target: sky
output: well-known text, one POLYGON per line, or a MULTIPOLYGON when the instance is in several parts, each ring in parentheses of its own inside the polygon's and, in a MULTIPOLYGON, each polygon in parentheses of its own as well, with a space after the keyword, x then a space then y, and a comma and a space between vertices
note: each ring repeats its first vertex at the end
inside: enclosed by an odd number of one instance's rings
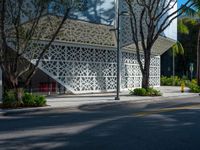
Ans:
POLYGON ((188 0, 178 0, 178 7, 182 5, 181 4, 187 3, 185 2, 188 0))

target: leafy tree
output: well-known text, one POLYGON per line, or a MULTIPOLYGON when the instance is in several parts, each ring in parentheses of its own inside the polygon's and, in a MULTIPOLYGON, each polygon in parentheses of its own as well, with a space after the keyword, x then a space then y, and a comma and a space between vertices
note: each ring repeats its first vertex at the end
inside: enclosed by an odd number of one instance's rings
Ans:
POLYGON ((176 55, 180 55, 178 54, 183 55, 185 50, 184 49, 182 44, 178 41, 177 40, 176 44, 174 44, 171 48, 171 52, 175 54, 176 55))
MULTIPOLYGON (((6 82, 6 88, 14 90, 16 94, 16 98, 19 103, 23 102, 22 101, 22 92, 21 87, 28 86, 31 79, 37 70, 37 68, 42 58, 53 42, 69 15, 70 10, 75 6, 76 1, 67 0, 13 0, 0 0, 0 66, 3 72, 4 78, 6 82), (43 16, 47 14, 48 9, 50 5, 54 15, 59 15, 57 17, 57 21, 52 24, 53 29, 48 37, 49 39, 48 43, 44 47, 40 48, 39 55, 31 57, 35 60, 34 65, 24 58, 24 54, 29 50, 29 46, 33 41, 40 41, 41 36, 46 29, 45 23, 42 23, 43 16), (25 84, 20 86, 19 80, 23 80, 25 84)), ((51 18, 48 18, 47 23, 51 23, 51 18)))
POLYGON ((150 61, 152 48, 155 43, 159 37, 172 22, 183 13, 183 9, 185 11, 187 6, 189 8, 195 4, 191 3, 190 4, 190 0, 187 1, 184 5, 177 9, 173 9, 176 7, 177 1, 178 0, 126 0, 127 5, 128 5, 130 16, 130 21, 132 33, 132 39, 135 45, 137 54, 137 60, 139 64, 141 72, 142 72, 142 87, 145 88, 149 88, 150 61), (144 66, 140 55, 141 52, 145 53, 144 54, 144 66), (140 8, 140 11, 136 11, 134 10, 139 10, 137 9, 140 8))
MULTIPOLYGON (((185 14, 193 17, 197 19, 200 19, 200 1, 198 0, 191 0, 194 4, 194 6, 193 7, 185 8, 184 12, 185 14)), ((196 51, 197 57, 197 83, 200 87, 200 26, 198 30, 197 43, 197 53, 196 51)))
MULTIPOLYGON (((188 74, 188 67, 189 63, 192 63, 197 64, 196 53, 197 38, 196 37, 198 36, 199 24, 197 20, 192 18, 182 18, 178 20, 178 40, 182 43, 184 50, 184 55, 180 56, 179 54, 177 57, 177 72, 181 72, 184 71, 184 75, 188 74), (184 27, 184 31, 183 29, 184 27)), ((194 72, 196 72, 196 68, 195 66, 194 72)))

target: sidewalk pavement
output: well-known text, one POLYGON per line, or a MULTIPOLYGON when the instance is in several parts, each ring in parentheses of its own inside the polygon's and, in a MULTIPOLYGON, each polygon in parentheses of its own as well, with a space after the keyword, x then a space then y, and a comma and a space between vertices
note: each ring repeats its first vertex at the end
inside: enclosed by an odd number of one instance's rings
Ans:
POLYGON ((5 115, 11 113, 11 114, 25 112, 29 112, 33 111, 44 110, 60 108, 78 108, 79 106, 93 104, 112 103, 131 102, 135 103, 148 102, 154 102, 168 99, 181 98, 192 97, 200 95, 196 93, 189 93, 189 89, 185 87, 185 92, 183 93, 180 92, 180 87, 164 86, 157 88, 158 89, 163 93, 163 95, 158 97, 154 97, 134 96, 129 96, 128 91, 124 91, 120 93, 120 100, 118 101, 114 100, 116 93, 105 93, 93 94, 73 95, 61 95, 51 96, 47 97, 47 105, 49 105, 45 107, 33 108, 25 108, 12 110, 10 109, 3 109, 5 110, 0 109, 0 115, 5 115))

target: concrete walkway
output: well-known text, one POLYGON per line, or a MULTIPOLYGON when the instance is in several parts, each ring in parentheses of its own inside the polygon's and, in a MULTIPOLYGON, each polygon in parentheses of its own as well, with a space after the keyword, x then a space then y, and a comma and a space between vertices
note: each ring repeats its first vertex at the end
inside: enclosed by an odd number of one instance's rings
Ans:
POLYGON ((154 102, 169 99, 179 98, 188 97, 198 96, 198 94, 193 93, 189 93, 189 89, 187 88, 185 89, 185 93, 181 93, 180 91, 180 87, 163 86, 158 88, 163 94, 163 96, 158 97, 154 97, 134 96, 130 96, 128 92, 128 91, 121 92, 120 95, 120 101, 118 101, 114 100, 116 93, 93 94, 75 95, 61 95, 51 96, 47 97, 47 107, 37 108, 27 108, 11 110, 4 110, 0 109, 0 114, 10 113, 15 113, 25 111, 33 111, 49 109, 62 108, 69 108, 78 107, 84 105, 92 104, 109 103, 114 103, 129 102, 133 103, 150 102, 154 102))
POLYGON ((48 104, 51 107, 57 108, 58 107, 76 107, 81 105, 90 104, 100 103, 119 102, 129 102, 127 101, 134 102, 143 102, 148 101, 146 102, 161 100, 168 98, 172 98, 191 97, 199 95, 195 93, 190 93, 188 88, 185 89, 185 93, 181 93, 180 91, 180 87, 164 86, 157 88, 159 90, 163 93, 163 96, 158 97, 154 97, 136 96, 130 96, 127 90, 120 93, 120 101, 118 101, 114 100, 116 94, 114 93, 94 94, 74 95, 64 95, 52 96, 47 98, 48 104))

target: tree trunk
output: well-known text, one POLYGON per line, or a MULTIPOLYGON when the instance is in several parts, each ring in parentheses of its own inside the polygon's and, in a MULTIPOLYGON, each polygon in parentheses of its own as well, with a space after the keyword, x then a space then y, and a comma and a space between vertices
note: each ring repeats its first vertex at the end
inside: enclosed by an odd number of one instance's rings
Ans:
POLYGON ((17 79, 11 75, 5 74, 4 74, 5 76, 4 80, 5 78, 6 90, 9 91, 14 91, 15 95, 16 102, 16 106, 21 106, 21 104, 23 104, 22 98, 24 94, 24 92, 23 88, 19 86, 19 82, 18 79, 17 79))
POLYGON ((146 88, 145 89, 149 88, 149 76, 147 72, 145 71, 142 76, 142 88, 146 88))
POLYGON ((22 106, 20 105, 23 104, 22 98, 23 98, 24 91, 23 88, 17 87, 15 89, 15 95, 18 106, 22 106))
POLYGON ((199 28, 198 36, 198 40, 197 43, 198 41, 197 46, 197 83, 199 87, 200 85, 200 30, 199 28))
POLYGON ((20 104, 23 104, 22 98, 23 96, 23 87, 22 89, 19 85, 19 83, 18 79, 13 79, 11 76, 11 81, 13 85, 12 84, 13 88, 14 86, 15 98, 17 102, 17 105, 20 106, 22 105, 20 104))
POLYGON ((145 61, 144 65, 144 69, 142 73, 142 88, 146 88, 145 89, 149 88, 149 82, 150 68, 150 54, 146 54, 145 60, 143 61, 145 61))

